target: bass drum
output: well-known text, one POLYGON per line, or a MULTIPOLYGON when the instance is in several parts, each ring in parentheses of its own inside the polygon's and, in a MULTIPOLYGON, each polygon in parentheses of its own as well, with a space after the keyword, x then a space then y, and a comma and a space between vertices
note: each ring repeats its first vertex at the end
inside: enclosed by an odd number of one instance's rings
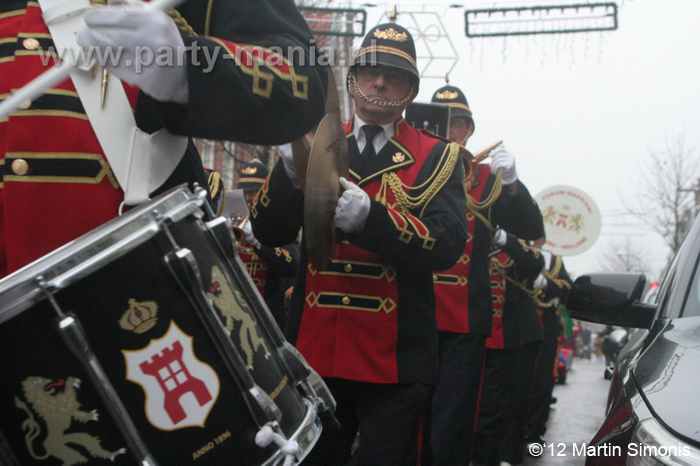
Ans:
POLYGON ((279 443, 297 441, 296 461, 304 458, 320 434, 319 410, 334 403, 317 395, 325 387, 300 379, 311 372, 301 357, 290 363, 288 347, 232 250, 230 231, 222 219, 204 222, 205 193, 180 187, 132 210, 0 281, 0 356, 3 362, 0 384, 0 433, 16 462, 67 465, 82 464, 188 464, 273 465, 285 458, 279 443), (256 444, 256 435, 264 426, 278 442, 256 444))

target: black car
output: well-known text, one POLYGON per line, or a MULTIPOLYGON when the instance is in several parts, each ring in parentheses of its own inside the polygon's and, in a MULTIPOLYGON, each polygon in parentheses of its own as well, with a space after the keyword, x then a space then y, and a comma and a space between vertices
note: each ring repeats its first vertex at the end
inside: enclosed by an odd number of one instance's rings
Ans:
POLYGON ((630 341, 621 351, 616 362, 608 398, 606 419, 595 436, 585 447, 586 465, 645 465, 700 465, 700 217, 695 222, 667 271, 653 303, 642 302, 646 278, 641 274, 592 274, 579 277, 572 287, 567 306, 572 318, 623 327, 640 329, 630 334, 630 341))

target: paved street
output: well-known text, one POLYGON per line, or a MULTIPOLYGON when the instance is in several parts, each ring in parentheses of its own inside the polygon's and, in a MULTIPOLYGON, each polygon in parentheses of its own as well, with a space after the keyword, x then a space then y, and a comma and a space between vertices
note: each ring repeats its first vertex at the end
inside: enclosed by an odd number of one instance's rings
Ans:
POLYGON ((589 442, 604 419, 605 405, 610 382, 603 378, 604 364, 596 361, 576 358, 573 363, 572 369, 568 376, 566 384, 555 386, 554 395, 558 400, 551 411, 548 428, 545 438, 547 445, 542 455, 538 458, 527 457, 524 466, 579 466, 584 464, 585 458, 574 456, 573 443, 580 447, 589 442))

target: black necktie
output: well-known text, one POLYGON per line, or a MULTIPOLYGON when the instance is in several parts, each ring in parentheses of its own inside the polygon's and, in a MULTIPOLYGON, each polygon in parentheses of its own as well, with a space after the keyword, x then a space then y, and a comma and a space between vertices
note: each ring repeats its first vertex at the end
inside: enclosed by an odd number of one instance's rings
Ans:
POLYGON ((366 144, 361 154, 361 158, 370 158, 377 155, 373 144, 373 140, 376 135, 384 129, 380 126, 376 125, 365 125, 361 128, 365 134, 366 144))

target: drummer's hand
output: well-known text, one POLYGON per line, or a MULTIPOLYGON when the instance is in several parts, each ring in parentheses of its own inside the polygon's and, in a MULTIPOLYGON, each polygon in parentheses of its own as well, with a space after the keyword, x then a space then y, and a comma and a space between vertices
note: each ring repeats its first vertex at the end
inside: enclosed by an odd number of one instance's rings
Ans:
POLYGON ((494 173, 501 172, 502 180, 505 185, 509 185, 515 183, 518 178, 515 165, 515 157, 501 146, 494 150, 491 155, 492 160, 491 163, 491 171, 494 173))
POLYGON ((98 47, 103 57, 108 57, 103 64, 109 71, 127 83, 137 86, 145 93, 159 101, 186 104, 188 100, 188 91, 187 70, 184 43, 179 31, 172 18, 162 11, 145 11, 142 5, 130 5, 105 8, 94 8, 85 15, 86 28, 78 33, 77 42, 83 47, 98 47), (108 50, 120 59, 117 63, 106 54, 108 50), (168 59, 166 64, 158 64, 158 57, 168 59))
POLYGON ((366 192, 356 185, 341 177, 340 183, 344 191, 337 204, 334 218, 336 227, 347 233, 352 233, 362 229, 369 214, 371 205, 370 199, 366 192))
POLYGON ((252 230, 251 221, 246 221, 241 228, 244 234, 246 241, 250 244, 255 248, 259 247, 262 244, 254 237, 252 230))
POLYGON ((296 170, 294 164, 292 147, 291 143, 287 143, 278 147, 285 171, 292 184, 295 189, 300 189, 300 184, 298 178, 296 174, 296 170))

